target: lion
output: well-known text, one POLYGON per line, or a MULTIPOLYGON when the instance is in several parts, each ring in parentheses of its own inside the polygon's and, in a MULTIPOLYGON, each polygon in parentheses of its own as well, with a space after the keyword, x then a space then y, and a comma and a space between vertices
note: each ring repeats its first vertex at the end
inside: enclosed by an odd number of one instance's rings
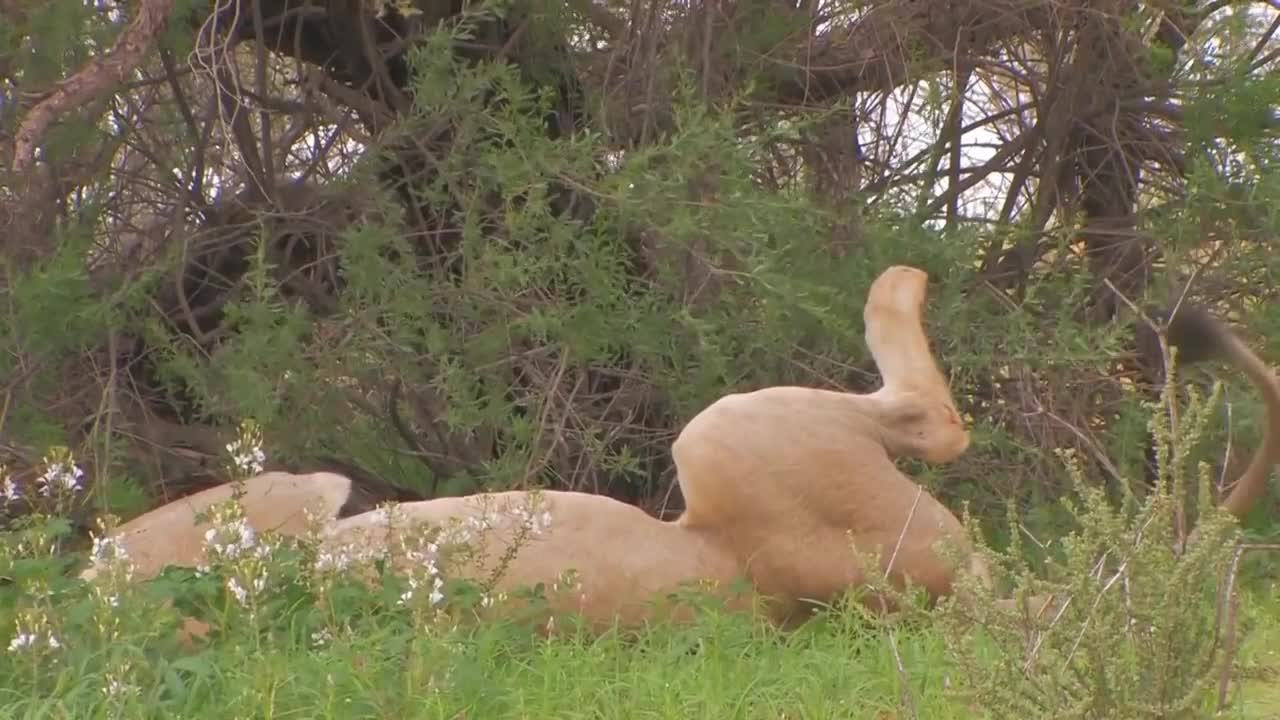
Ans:
MULTIPOLYGON (((907 310, 907 297, 923 303, 923 274, 904 268, 893 268, 877 282, 896 282, 899 301, 881 306, 874 289, 866 311, 868 342, 885 379, 883 390, 864 397, 804 388, 773 388, 721 398, 689 422, 671 448, 688 506, 680 524, 709 531, 737 557, 754 588, 771 601, 774 620, 789 625, 846 592, 869 584, 869 573, 877 573, 901 591, 909 582, 924 589, 931 602, 952 594, 959 567, 940 549, 946 541, 967 560, 967 568, 988 588, 992 580, 985 560, 973 553, 959 518, 893 465, 894 456, 906 455, 944 463, 963 451, 968 437, 950 423, 954 404, 907 310), (912 331, 893 337, 892 347, 904 353, 887 352, 871 340, 884 330, 908 327, 912 331), (877 415, 870 400, 883 395, 886 409, 877 415), (880 557, 878 567, 864 567, 858 558, 880 557)), ((1219 357, 1243 372, 1260 393, 1267 411, 1264 439, 1220 507, 1242 520, 1263 493, 1270 470, 1280 462, 1280 383, 1272 370, 1231 331, 1200 308, 1184 307, 1169 320, 1169 340, 1191 363, 1219 357)), ((1037 596, 1027 599, 1032 615, 1041 617, 1065 598, 1037 596)), ((892 611, 894 604, 882 594, 869 593, 859 600, 872 612, 892 611)), ((1013 600, 997 599, 1002 609, 1018 608, 1013 600)))
MULTIPOLYGON (((541 537, 526 537, 493 586, 501 592, 574 574, 580 583, 549 598, 549 610, 572 612, 594 628, 620 621, 624 627, 652 619, 656 599, 695 584, 720 595, 735 610, 762 602, 770 619, 787 626, 797 621, 795 605, 800 597, 829 598, 839 589, 859 585, 864 576, 838 546, 866 544, 872 539, 894 541, 903 534, 903 520, 915 496, 919 506, 899 550, 902 567, 927 565, 928 544, 943 536, 962 537, 962 526, 939 503, 894 468, 891 457, 903 456, 944 463, 966 452, 971 440, 930 351, 921 320, 928 275, 912 267, 896 266, 886 270, 872 283, 864 311, 867 343, 884 380, 881 390, 865 395, 786 385, 722 397, 690 420, 675 439, 671 450, 686 509, 676 520, 661 521, 614 499, 576 492, 540 491, 551 521, 541 537), (753 590, 746 595, 729 591, 744 579, 753 590)), ((515 491, 398 504, 399 523, 377 510, 338 520, 329 539, 333 552, 391 548, 417 526, 485 515, 484 505, 498 503, 515 509, 534 501, 528 492, 515 491)), ((498 527, 469 537, 483 558, 505 558, 521 527, 519 511, 499 513, 498 527)), ((459 574, 472 580, 492 575, 478 563, 463 563, 459 574)), ((948 580, 936 569, 925 579, 930 589, 945 591, 948 580)), ((687 609, 663 604, 664 618, 689 618, 687 609)))
MULTIPOLYGON (((390 553, 423 525, 440 526, 489 518, 470 539, 479 545, 476 557, 504 559, 493 588, 497 593, 539 583, 556 586, 548 610, 574 612, 593 627, 640 624, 654 619, 658 600, 692 583, 725 595, 733 608, 759 607, 771 622, 790 628, 846 593, 885 579, 899 590, 909 583, 923 588, 932 602, 950 595, 963 568, 990 584, 985 562, 973 552, 960 519, 893 464, 897 457, 910 457, 933 463, 951 462, 967 451, 971 439, 928 344, 922 318, 929 276, 917 268, 893 265, 873 281, 864 310, 866 342, 883 380, 881 389, 865 395, 789 385, 723 396, 689 420, 672 444, 672 455, 686 510, 676 519, 664 522, 613 498, 563 491, 515 491, 419 501, 333 520, 324 542, 327 552, 390 553), (526 532, 531 517, 547 518, 534 533, 526 532), (745 580, 749 594, 727 593, 745 580), (578 579, 559 589, 559 580, 571 574, 578 579), (879 558, 876 566, 863 565, 866 557, 879 558), (947 544, 960 555, 942 551, 947 544)), ((1203 358, 1222 358, 1243 372, 1261 393, 1267 410, 1266 433, 1250 464, 1222 505, 1242 518, 1263 492, 1270 469, 1280 461, 1280 384, 1269 367, 1225 327, 1202 312, 1184 308, 1171 319, 1169 340, 1203 358)), ((461 578, 493 580, 493 569, 464 558, 455 569, 461 578)), ((859 601, 875 612, 892 612, 894 604, 882 593, 865 593, 859 601)), ((1041 613, 1056 599, 1039 596, 1028 604, 1041 613)), ((406 569, 422 559, 402 552, 396 563, 406 569)), ((681 620, 690 614, 677 607, 662 616, 681 620)), ((286 504, 273 499, 274 511, 288 515, 286 504)))

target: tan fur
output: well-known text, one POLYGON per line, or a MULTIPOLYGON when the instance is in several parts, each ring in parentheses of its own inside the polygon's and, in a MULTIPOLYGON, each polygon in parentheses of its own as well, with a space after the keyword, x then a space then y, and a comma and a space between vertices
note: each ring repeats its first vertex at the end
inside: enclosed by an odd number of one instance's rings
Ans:
MULTIPOLYGON (((194 567, 204 560, 205 531, 211 526, 207 523, 196 524, 195 515, 231 498, 234 488, 231 484, 224 484, 181 498, 135 518, 117 528, 113 534, 125 548, 134 566, 134 578, 143 580, 154 577, 167 565, 194 567)), ((325 472, 306 474, 266 472, 245 480, 242 503, 248 522, 257 532, 272 530, 288 536, 301 535, 306 528, 305 509, 309 509, 323 521, 332 521, 350 493, 351 480, 341 475, 325 472)), ((80 574, 83 579, 90 580, 96 576, 97 568, 91 565, 80 574)))
MULTIPOLYGON (((462 518, 494 517, 492 528, 471 533, 471 546, 476 555, 444 570, 483 583, 500 570, 494 592, 505 592, 542 583, 548 586, 576 576, 577 582, 557 590, 547 587, 552 610, 579 614, 592 628, 604 628, 616 620, 623 626, 635 626, 652 617, 655 601, 687 584, 710 583, 710 588, 725 594, 740 575, 734 558, 709 540, 705 532, 652 518, 636 507, 602 496, 577 492, 547 491, 531 494, 520 490, 398 504, 392 515, 376 510, 337 521, 326 548, 333 552, 396 548, 398 537, 427 525, 447 528, 462 518), (527 507, 535 500, 534 513, 548 512, 551 524, 538 535, 523 533, 516 512, 527 507), (501 558, 515 543, 517 552, 508 564, 502 565, 501 558)), ((679 603, 658 612, 665 619, 682 620, 692 616, 679 603)), ((749 598, 729 598, 732 606, 741 607, 749 598)), ((400 559, 398 564, 404 568, 410 561, 400 559)))
MULTIPOLYGON (((927 276, 914 268, 891 267, 872 284, 864 313, 868 344, 886 382, 878 392, 861 395, 799 387, 778 387, 724 397, 690 420, 672 448, 688 511, 675 522, 661 522, 628 505, 601 496, 560 492, 540 493, 550 503, 551 526, 543 537, 530 539, 502 575, 499 590, 540 582, 549 583, 574 570, 582 589, 557 596, 555 608, 578 611, 594 626, 616 620, 631 626, 651 616, 651 601, 699 579, 722 589, 745 574, 776 603, 770 615, 783 623, 801 617, 804 600, 826 601, 867 578, 849 548, 875 549, 894 557, 891 579, 910 576, 940 594, 949 590, 952 571, 937 564, 928 544, 941 537, 959 536, 956 519, 893 466, 891 457, 910 456, 941 463, 963 454, 970 441, 930 352, 921 322, 927 276)), ((191 512, 174 511, 184 500, 148 514, 126 526, 133 534, 166 535, 171 542, 154 545, 150 566, 197 563, 203 529, 191 529, 191 512)), ((510 492, 400 504, 392 522, 437 524, 475 513, 476 503, 521 506, 530 500, 528 493, 510 492)), ((328 545, 332 551, 351 545, 373 553, 394 548, 396 535, 384 532, 389 518, 377 510, 334 522, 328 545)), ((482 536, 481 553, 488 561, 505 553, 512 539, 507 527, 482 536)), ((251 518, 289 507, 253 491, 245 500, 251 518)), ((460 567, 462 575, 483 581, 493 567, 460 567)), ((688 617, 678 607, 666 617, 688 617)))
POLYGON ((923 319, 928 277, 923 271, 905 266, 891 266, 881 273, 869 289, 863 313, 865 341, 882 378, 883 386, 879 391, 863 396, 844 394, 881 425, 882 440, 891 456, 908 456, 935 463, 945 463, 957 458, 968 449, 970 438, 955 407, 948 382, 938 367, 925 334, 923 319))
MULTIPOLYGON (((934 599, 952 593, 957 569, 940 550, 939 541, 952 541, 963 554, 968 547, 958 518, 893 465, 897 456, 947 463, 967 450, 970 439, 928 345, 922 322, 927 276, 921 270, 899 266, 886 269, 872 285, 864 311, 867 343, 885 382, 881 390, 863 395, 800 387, 774 387, 722 397, 690 420, 673 443, 672 452, 687 509, 675 522, 661 522, 630 506, 604 497, 570 492, 541 492, 551 518, 550 529, 518 550, 497 589, 552 582, 573 570, 582 584, 555 596, 555 609, 579 611, 593 627, 616 620, 634 626, 653 616, 650 601, 691 581, 705 580, 722 589, 743 574, 768 601, 769 617, 786 626, 803 619, 814 605, 832 602, 843 592, 884 576, 899 588, 908 581, 923 586, 934 599), (854 551, 878 553, 879 563, 868 568, 854 551)), ((498 532, 481 534, 482 563, 460 566, 460 574, 483 581, 510 545, 515 515, 500 510, 524 507, 534 499, 526 492, 509 492, 401 504, 391 518, 376 510, 334 522, 326 545, 332 552, 348 546, 376 552, 395 548, 399 533, 417 523, 442 524, 498 507, 498 532)), ((1269 369, 1224 330, 1210 339, 1261 388, 1268 405, 1268 438, 1226 506, 1238 515, 1255 500, 1280 451, 1280 389, 1269 369)), ((970 554, 968 568, 989 583, 983 559, 970 554)), ((1042 614, 1054 598, 1032 598, 1030 612, 1042 614)), ((874 595, 863 600, 874 610, 892 608, 874 595)), ((192 562, 190 553, 168 553, 170 562, 192 562)), ((163 532, 180 536, 180 528, 167 523, 163 532)), ((679 619, 689 615, 678 609, 662 616, 679 619)), ((157 549, 187 547, 184 539, 157 549)), ((258 494, 249 499, 250 508, 266 499, 258 494)), ((1012 610, 1016 602, 1002 599, 999 604, 1012 610)))
POLYGON ((1193 345, 1195 354, 1223 359, 1245 375, 1261 394, 1266 410, 1266 425, 1261 443, 1254 453, 1249 464, 1234 484, 1233 490, 1221 501, 1221 507, 1239 519, 1243 519, 1263 494, 1272 471, 1280 461, 1280 381, 1273 370, 1233 333, 1224 325, 1199 308, 1191 308, 1176 312, 1170 323, 1169 334, 1171 342, 1180 347, 1193 345))
MULTIPOLYGON (((958 418, 947 382, 932 359, 921 321, 927 278, 922 271, 901 266, 886 269, 871 287, 864 312, 867 342, 884 380, 882 389, 867 396, 798 387, 775 387, 721 398, 691 420, 671 447, 688 508, 679 523, 711 533, 738 558, 756 589, 774 601, 770 615, 786 625, 804 617, 813 603, 828 604, 846 589, 863 586, 874 572, 900 588, 908 578, 936 596, 950 593, 955 568, 939 554, 937 542, 950 538, 961 551, 967 549, 962 526, 952 513, 894 466, 893 456, 910 456, 941 463, 955 458, 967 449, 970 437, 958 418), (854 553, 878 553, 881 564, 867 569, 854 553)), ((873 595, 863 601, 875 609, 891 607, 885 598, 873 595)))
MULTIPOLYGON (((505 586, 552 580, 565 570, 576 569, 588 586, 573 607, 595 623, 617 616, 626 623, 641 620, 644 601, 699 577, 724 585, 743 571, 757 590, 773 601, 769 616, 787 625, 807 614, 807 601, 828 602, 845 589, 862 585, 867 577, 852 550, 881 552, 886 563, 893 557, 889 578, 900 584, 908 576, 937 595, 949 592, 954 570, 931 547, 942 537, 964 542, 961 525, 950 512, 893 466, 892 456, 911 456, 942 463, 966 451, 970 439, 958 416, 946 382, 930 354, 921 321, 927 278, 924 272, 902 266, 889 268, 872 284, 864 313, 868 344, 886 382, 879 392, 863 395, 800 387, 775 387, 723 397, 691 419, 671 448, 687 510, 676 522, 660 522, 631 507, 606 498, 574 493, 547 493, 555 502, 550 537, 520 550, 505 586)), ((417 520, 436 524, 461 513, 473 499, 446 498, 402 505, 417 520)), ((334 542, 348 542, 353 527, 381 525, 368 513, 337 522, 334 542)), ((526 493, 513 492, 483 497, 519 504, 530 500, 526 493)), ((488 556, 501 554, 510 541, 500 537, 486 543, 488 556)), ((385 547, 375 533, 358 544, 365 547, 385 547)))

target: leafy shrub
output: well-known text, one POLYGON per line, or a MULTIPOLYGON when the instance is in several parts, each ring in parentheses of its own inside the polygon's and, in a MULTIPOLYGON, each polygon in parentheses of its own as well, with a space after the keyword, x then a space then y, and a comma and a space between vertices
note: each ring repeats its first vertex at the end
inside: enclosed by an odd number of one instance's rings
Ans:
POLYGON ((1213 708, 1210 686, 1222 672, 1222 582, 1240 536, 1237 520, 1211 504, 1212 475, 1207 463, 1192 464, 1193 451, 1206 434, 1220 386, 1206 400, 1192 387, 1185 407, 1179 407, 1173 375, 1156 406, 1149 407, 1152 432, 1159 442, 1157 485, 1144 500, 1128 495, 1119 503, 1112 502, 1097 485, 1087 482, 1074 456, 1063 453, 1076 493, 1062 503, 1077 527, 1054 543, 1044 579, 1032 572, 1021 549, 1024 528, 1011 510, 1009 518, 1010 547, 1003 553, 980 547, 1002 569, 1015 597, 1022 599, 1038 593, 1053 593, 1058 600, 1042 618, 1014 615, 993 606, 991 591, 983 588, 971 577, 964 578, 962 591, 986 602, 949 602, 938 616, 951 652, 965 672, 961 676, 965 694, 993 718, 1204 718, 1213 708), (1177 518, 1189 516, 1189 488, 1198 487, 1199 524, 1187 539, 1179 532, 1177 518))

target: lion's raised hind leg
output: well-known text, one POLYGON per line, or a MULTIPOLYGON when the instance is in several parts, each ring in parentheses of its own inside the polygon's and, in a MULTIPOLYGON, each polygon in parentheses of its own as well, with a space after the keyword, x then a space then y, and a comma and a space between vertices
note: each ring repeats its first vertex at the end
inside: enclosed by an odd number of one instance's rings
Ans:
POLYGON ((890 266, 872 283, 864 309, 865 339, 883 380, 883 388, 872 395, 881 405, 891 452, 938 463, 953 460, 968 449, 969 435, 957 410, 946 378, 942 373, 930 349, 923 322, 923 309, 927 292, 928 274, 921 270, 906 266, 890 266))

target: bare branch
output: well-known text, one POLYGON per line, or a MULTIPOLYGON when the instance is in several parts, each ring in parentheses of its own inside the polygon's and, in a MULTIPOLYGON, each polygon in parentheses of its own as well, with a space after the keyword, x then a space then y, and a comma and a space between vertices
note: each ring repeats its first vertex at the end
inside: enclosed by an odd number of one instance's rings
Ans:
POLYGON ((174 4, 173 0, 143 0, 138 7, 138 14, 132 23, 121 32, 114 45, 106 54, 96 57, 72 76, 58 83, 50 93, 28 112, 19 127, 14 143, 14 153, 11 166, 16 177, 27 172, 34 158, 35 152, 46 130, 59 115, 90 102, 124 79, 129 72, 138 65, 149 50, 155 38, 166 26, 174 4))

